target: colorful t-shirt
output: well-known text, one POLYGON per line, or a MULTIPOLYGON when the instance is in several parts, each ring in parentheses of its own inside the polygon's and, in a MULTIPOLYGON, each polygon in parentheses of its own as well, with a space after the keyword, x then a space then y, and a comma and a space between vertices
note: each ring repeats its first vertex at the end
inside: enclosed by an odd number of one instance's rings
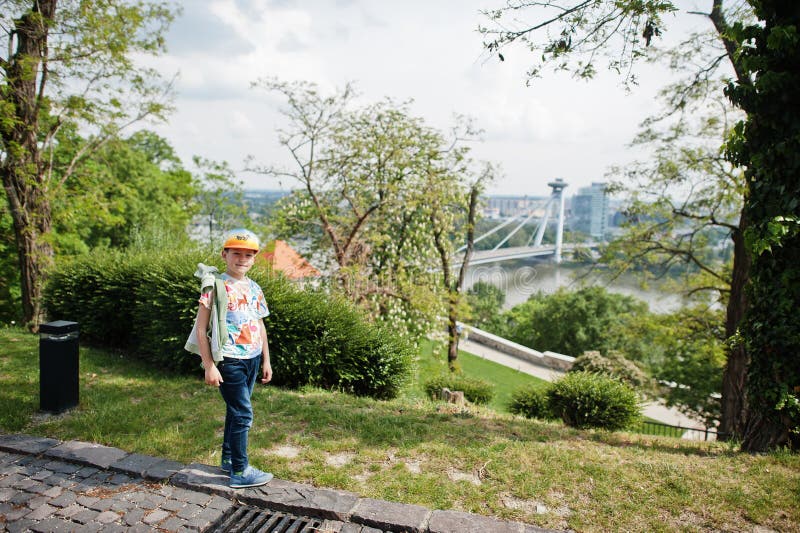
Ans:
MULTIPOLYGON (((245 359, 256 357, 262 352, 263 339, 261 337, 260 321, 270 314, 262 291, 259 285, 247 277, 241 280, 237 280, 225 274, 221 274, 227 293, 228 307, 226 318, 227 341, 221 351, 221 356, 245 359)), ((199 300, 200 304, 210 310, 212 292, 208 292, 201 295, 199 300)))

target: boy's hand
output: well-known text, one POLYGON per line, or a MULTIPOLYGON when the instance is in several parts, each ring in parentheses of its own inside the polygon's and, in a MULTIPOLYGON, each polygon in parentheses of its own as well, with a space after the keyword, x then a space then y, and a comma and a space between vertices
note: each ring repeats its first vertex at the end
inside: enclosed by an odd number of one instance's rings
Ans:
POLYGON ((221 375, 218 369, 215 364, 210 364, 205 370, 205 383, 209 385, 219 387, 223 380, 221 375))
POLYGON ((262 372, 261 383, 265 384, 270 382, 272 377, 272 371, 270 362, 265 361, 262 367, 262 372))

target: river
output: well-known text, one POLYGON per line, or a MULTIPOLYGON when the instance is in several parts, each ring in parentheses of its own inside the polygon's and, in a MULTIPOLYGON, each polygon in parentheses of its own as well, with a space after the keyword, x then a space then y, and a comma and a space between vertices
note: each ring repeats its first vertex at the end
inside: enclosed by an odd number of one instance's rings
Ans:
POLYGON ((680 295, 670 292, 659 291, 656 285, 644 290, 633 274, 624 274, 612 281, 608 281, 608 275, 600 270, 592 270, 589 266, 565 263, 559 265, 546 261, 519 260, 469 267, 465 283, 466 290, 478 281, 484 281, 503 289, 506 295, 504 309, 508 309, 527 300, 531 295, 538 292, 553 293, 560 287, 570 287, 577 288, 587 285, 602 285, 611 292, 633 296, 648 303, 651 311, 659 313, 665 313, 677 310, 684 305, 684 300, 680 295))

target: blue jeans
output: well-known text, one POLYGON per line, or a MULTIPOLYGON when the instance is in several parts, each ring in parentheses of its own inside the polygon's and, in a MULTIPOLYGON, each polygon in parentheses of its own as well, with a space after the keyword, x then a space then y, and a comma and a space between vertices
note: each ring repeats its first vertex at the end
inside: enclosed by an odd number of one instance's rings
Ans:
POLYGON ((232 465, 232 472, 242 472, 248 465, 247 445, 249 432, 253 419, 253 413, 251 398, 257 378, 260 374, 262 355, 249 359, 226 358, 217 366, 224 382, 220 384, 219 390, 226 404, 226 412, 222 450, 222 458, 230 457, 232 465))

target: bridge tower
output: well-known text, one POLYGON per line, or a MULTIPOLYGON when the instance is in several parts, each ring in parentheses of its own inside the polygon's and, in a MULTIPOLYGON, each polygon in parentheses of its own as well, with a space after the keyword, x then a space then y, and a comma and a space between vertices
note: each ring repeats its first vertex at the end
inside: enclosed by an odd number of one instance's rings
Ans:
POLYGON ((563 232, 565 208, 565 198, 563 194, 563 191, 567 186, 563 179, 558 178, 547 184, 552 189, 551 202, 556 201, 558 202, 558 218, 555 245, 554 262, 559 264, 562 260, 562 255, 563 232))

